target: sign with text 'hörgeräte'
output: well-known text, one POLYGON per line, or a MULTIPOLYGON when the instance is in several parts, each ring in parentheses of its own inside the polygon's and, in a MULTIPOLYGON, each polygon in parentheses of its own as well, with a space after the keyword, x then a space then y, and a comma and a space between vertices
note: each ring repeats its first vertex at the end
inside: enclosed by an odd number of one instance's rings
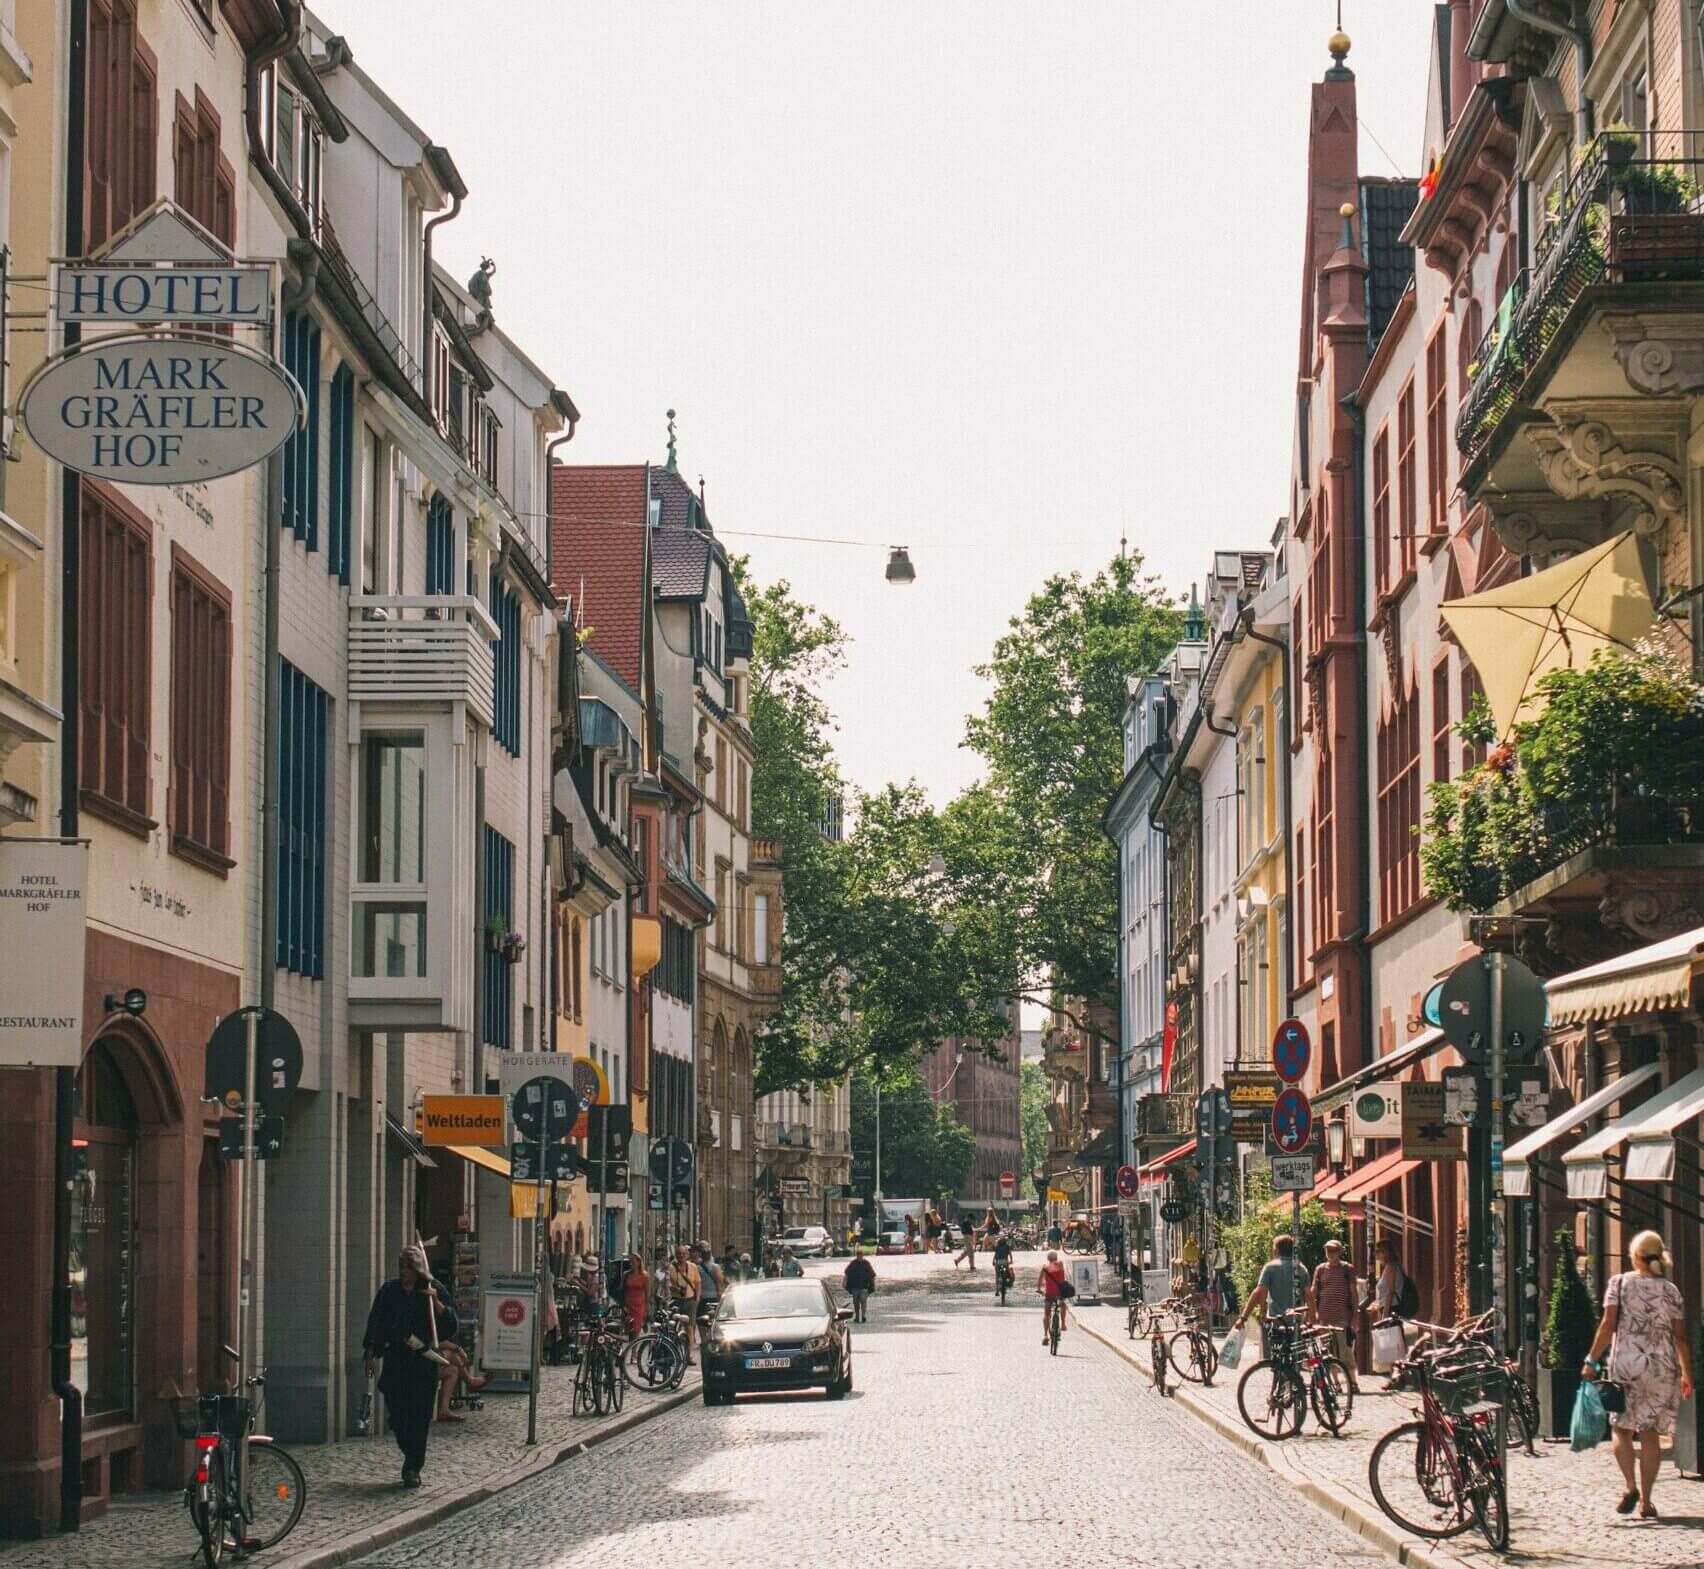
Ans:
POLYGON ((0 1067, 78 1067, 82 1061, 87 844, 0 839, 0 970, 0 1067))
MULTIPOLYGON (((563 1052, 505 1051, 487 1054, 487 1072, 494 1059, 500 1091, 503 1096, 510 1097, 528 1081, 539 1076, 555 1078, 570 1089, 576 1087, 573 1066, 575 1060, 563 1052)), ((556 1131, 565 1136, 570 1131, 565 1127, 556 1131)))
POLYGON ((505 1105, 502 1095, 429 1095, 423 1096, 421 1124, 423 1142, 430 1146, 501 1146, 505 1141, 505 1105))
POLYGON ((256 465, 283 444, 304 418, 306 400, 293 378, 271 357, 237 344, 161 334, 123 334, 87 340, 50 358, 29 380, 19 398, 19 414, 29 434, 45 454, 77 472, 97 478, 140 484, 173 484, 209 480, 256 465))

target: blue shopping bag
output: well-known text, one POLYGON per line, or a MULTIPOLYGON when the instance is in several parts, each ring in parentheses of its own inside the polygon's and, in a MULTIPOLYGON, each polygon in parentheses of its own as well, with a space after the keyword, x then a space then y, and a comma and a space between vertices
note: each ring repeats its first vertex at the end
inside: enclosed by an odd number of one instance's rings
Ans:
POLYGON ((1571 1420, 1570 1443, 1572 1451, 1580 1451, 1594 1447, 1607 1437, 1608 1423, 1602 1400, 1594 1381, 1582 1379, 1579 1387, 1571 1420))

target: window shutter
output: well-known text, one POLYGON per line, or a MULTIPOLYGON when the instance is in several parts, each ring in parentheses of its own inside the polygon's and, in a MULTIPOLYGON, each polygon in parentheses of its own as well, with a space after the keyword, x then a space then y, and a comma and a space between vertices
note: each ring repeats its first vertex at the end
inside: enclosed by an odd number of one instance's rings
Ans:
POLYGON ((132 103, 129 146, 125 151, 130 163, 129 200, 122 213, 114 213, 114 228, 120 227, 154 200, 156 192, 156 150, 158 134, 157 65, 152 51, 133 32, 130 65, 130 91, 132 103))

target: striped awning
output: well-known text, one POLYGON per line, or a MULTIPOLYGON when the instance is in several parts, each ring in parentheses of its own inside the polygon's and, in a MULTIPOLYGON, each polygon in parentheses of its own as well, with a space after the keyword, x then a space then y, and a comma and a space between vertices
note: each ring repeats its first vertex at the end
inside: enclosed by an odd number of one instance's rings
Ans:
POLYGON ((1563 1136, 1618 1101, 1626 1093, 1653 1078, 1660 1072, 1660 1064, 1652 1063, 1639 1068, 1601 1088, 1570 1109, 1559 1113, 1545 1124, 1508 1147, 1504 1155, 1504 1192, 1509 1197, 1530 1197, 1532 1185, 1530 1162, 1534 1157, 1563 1136))
POLYGON ((1697 1069, 1644 1101, 1562 1156, 1570 1200, 1603 1200, 1608 1194, 1608 1157, 1624 1143, 1629 1144, 1628 1161, 1622 1175, 1632 1180, 1659 1181, 1672 1179, 1674 1164, 1674 1134, 1704 1110, 1704 1069, 1697 1069))
POLYGON ((1550 1026, 1606 1021, 1634 1014, 1689 1007, 1693 980, 1704 968, 1704 928, 1699 928, 1552 980, 1547 984, 1550 1026))
POLYGON ((1183 1144, 1139 1168, 1139 1178, 1157 1180, 1166 1165, 1193 1154, 1196 1148, 1196 1140, 1192 1138, 1183 1144))

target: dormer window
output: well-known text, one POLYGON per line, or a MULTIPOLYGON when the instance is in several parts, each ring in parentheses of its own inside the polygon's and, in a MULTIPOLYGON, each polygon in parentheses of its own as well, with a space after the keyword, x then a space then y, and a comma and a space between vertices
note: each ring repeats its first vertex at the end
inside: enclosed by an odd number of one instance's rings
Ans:
POLYGON ((474 455, 475 467, 482 478, 495 489, 497 482, 498 454, 498 442, 501 425, 494 411, 482 404, 478 410, 476 426, 476 451, 474 455))
POLYGON ((279 80, 277 64, 268 66, 261 76, 263 151, 307 213, 315 236, 319 234, 322 211, 323 132, 307 104, 293 88, 279 80))
POLYGON ((648 523, 652 528, 660 526, 662 514, 662 498, 658 496, 651 496, 648 501, 648 523))
POLYGON ((440 326, 434 325, 432 336, 429 380, 430 386, 430 407, 435 421, 442 432, 450 430, 450 412, 452 396, 451 377, 451 359, 449 339, 440 326))

